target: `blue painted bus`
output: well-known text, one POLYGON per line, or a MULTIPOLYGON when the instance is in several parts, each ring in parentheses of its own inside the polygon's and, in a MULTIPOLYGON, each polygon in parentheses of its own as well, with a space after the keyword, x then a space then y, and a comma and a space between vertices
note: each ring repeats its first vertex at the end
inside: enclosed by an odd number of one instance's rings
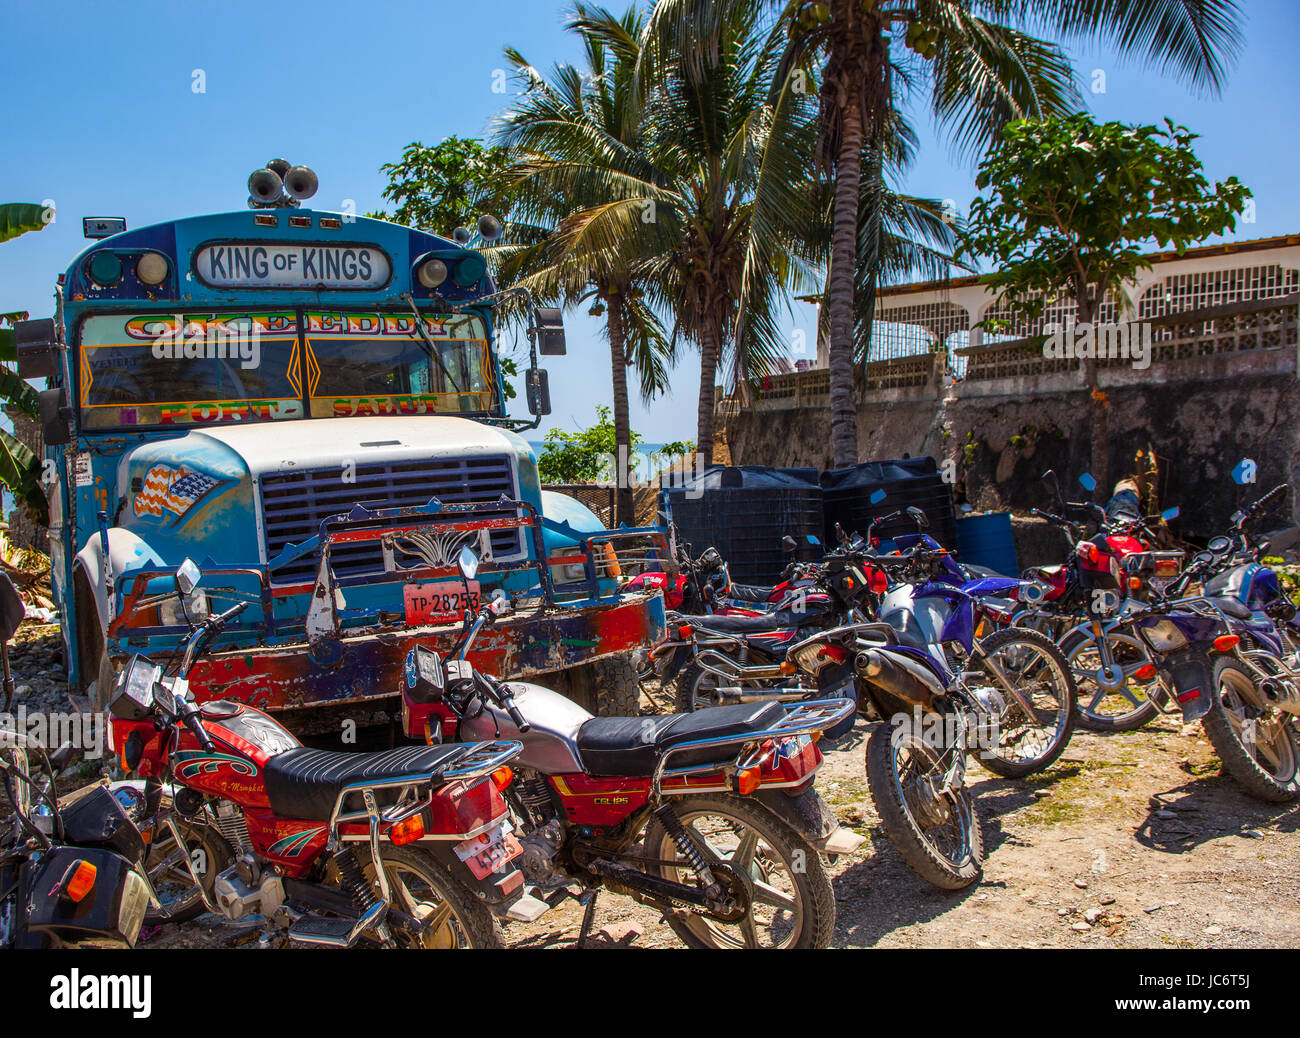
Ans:
MULTIPOLYGON (((635 712, 635 681, 628 657, 663 636, 663 598, 620 590, 631 572, 619 554, 631 550, 641 568, 667 555, 653 531, 610 531, 579 502, 541 488, 535 452, 522 436, 549 411, 548 381, 537 355, 564 353, 560 312, 537 307, 520 290, 499 291, 470 232, 458 230, 450 239, 388 222, 307 208, 315 174, 279 163, 253 174, 248 210, 197 216, 130 230, 117 220, 86 220, 92 243, 59 277, 54 318, 23 323, 15 330, 21 375, 48 380, 40 395, 42 435, 56 475, 49 488, 51 561, 72 684, 99 709, 116 668, 133 652, 165 653, 193 619, 242 599, 253 604, 191 677, 198 699, 231 698, 276 710, 394 703, 401 661, 413 643, 448 646, 477 595, 502 591, 517 608, 478 643, 480 663, 503 677, 546 675, 589 705, 635 712), (531 360, 525 379, 531 420, 509 420, 494 317, 507 300, 527 316, 531 360), (483 561, 473 586, 459 579, 453 559, 468 544, 483 561), (182 595, 174 571, 188 558, 203 571, 198 588, 182 595)), ((479 241, 490 241, 500 226, 489 217, 479 221, 479 241)))

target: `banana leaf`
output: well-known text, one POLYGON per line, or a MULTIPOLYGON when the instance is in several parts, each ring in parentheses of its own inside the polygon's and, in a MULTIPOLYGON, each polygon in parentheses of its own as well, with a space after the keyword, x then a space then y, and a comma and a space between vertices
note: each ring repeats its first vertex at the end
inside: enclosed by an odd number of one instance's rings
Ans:
POLYGON ((27 203, 0 204, 0 242, 4 242, 31 231, 39 231, 49 223, 49 208, 43 205, 27 203))

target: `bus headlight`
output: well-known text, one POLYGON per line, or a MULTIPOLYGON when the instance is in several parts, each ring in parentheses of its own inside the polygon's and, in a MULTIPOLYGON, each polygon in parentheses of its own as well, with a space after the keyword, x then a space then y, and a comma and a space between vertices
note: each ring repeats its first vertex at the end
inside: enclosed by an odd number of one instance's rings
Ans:
POLYGON ((136 276, 140 282, 153 286, 161 284, 166 278, 168 271, 168 262, 165 256, 160 253, 152 251, 145 251, 139 258, 135 267, 136 276))
POLYGON ((416 276, 420 285, 428 289, 436 289, 446 281, 448 276, 448 267, 442 260, 435 258, 430 258, 419 263, 416 269, 416 276))
POLYGON ((161 626, 187 626, 186 613, 190 623, 196 623, 206 618, 209 614, 209 603, 206 594, 197 590, 190 593, 185 600, 185 610, 182 612, 180 596, 176 595, 169 596, 159 604, 159 618, 161 626))

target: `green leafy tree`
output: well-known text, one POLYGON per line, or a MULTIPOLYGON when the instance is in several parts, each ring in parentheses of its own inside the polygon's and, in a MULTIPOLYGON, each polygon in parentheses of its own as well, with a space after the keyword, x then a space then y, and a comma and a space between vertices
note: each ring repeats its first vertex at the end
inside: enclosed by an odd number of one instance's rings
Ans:
POLYGON ((481 140, 451 136, 432 146, 416 141, 406 147, 399 161, 382 165, 380 169, 389 179, 382 196, 397 206, 392 216, 380 211, 369 215, 425 230, 447 238, 458 225, 472 229, 479 216, 490 212, 498 215, 510 205, 506 193, 508 156, 503 148, 485 146, 481 140))
MULTIPOLYGON (((546 434, 538 463, 541 478, 545 483, 606 482, 614 477, 619 440, 609 407, 597 406, 597 422, 586 429, 573 433, 555 427, 546 434)), ((677 441, 663 445, 655 452, 654 459, 666 465, 676 458, 684 457, 694 452, 694 444, 688 441, 677 441)), ((638 451, 645 439, 634 431, 629 431, 630 451, 638 451)))
MULTIPOLYGON (((788 42, 782 73, 813 57, 821 60, 822 157, 834 177, 833 255, 828 274, 826 302, 830 334, 831 435, 835 465, 856 462, 855 339, 870 335, 870 322, 861 315, 873 305, 876 271, 858 272, 856 263, 874 263, 871 243, 878 235, 879 208, 864 204, 863 181, 881 183, 888 124, 895 118, 895 94, 925 88, 932 112, 959 150, 979 154, 1011 120, 1067 114, 1078 104, 1070 62, 1058 45, 1031 34, 1038 32, 1056 40, 1111 44, 1119 52, 1171 70, 1200 89, 1219 90, 1227 63, 1239 48, 1241 15, 1234 0, 769 0, 767 7, 778 9, 788 42)), ((706 33, 714 17, 704 0, 666 0, 694 9, 697 32, 706 33)))
MULTIPOLYGON (((16 498, 27 506, 39 526, 48 525, 48 506, 41 479, 44 461, 12 434, 0 428, 0 480, 16 498)), ((28 318, 27 312, 11 312, 0 316, 0 356, 0 397, 6 410, 15 411, 35 421, 39 416, 37 392, 9 366, 17 360, 12 324, 28 318)), ((0 204, 0 242, 5 242, 26 233, 43 229, 51 220, 52 210, 45 206, 28 203, 0 204)))
MULTIPOLYGON (((1002 296, 1014 315, 1026 321, 1040 317, 1049 301, 1064 294, 1076 302, 1078 323, 1093 323, 1108 293, 1121 299, 1120 286, 1151 265, 1143 253, 1155 248, 1182 251, 1207 237, 1232 229, 1250 193, 1235 177, 1210 185, 1192 148, 1195 135, 1166 119, 1164 127, 1107 122, 1098 125, 1083 113, 1067 117, 1013 123, 1004 130, 1002 143, 982 162, 975 183, 983 193, 972 204, 962 250, 990 260, 997 269, 981 280, 1002 296)), ((1096 358, 1084 359, 1084 377, 1092 392, 1092 474, 1105 486, 1109 481, 1106 399, 1097 387, 1096 358)))

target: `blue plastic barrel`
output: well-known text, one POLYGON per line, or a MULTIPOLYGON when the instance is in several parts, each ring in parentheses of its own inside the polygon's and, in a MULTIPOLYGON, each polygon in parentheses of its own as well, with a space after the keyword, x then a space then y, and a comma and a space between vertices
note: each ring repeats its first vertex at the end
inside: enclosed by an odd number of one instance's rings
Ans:
POLYGON ((1011 522, 1011 513, 1003 511, 984 514, 962 516, 956 519, 957 548, 959 558, 964 563, 986 567, 1006 576, 1017 576, 1020 572, 1018 564, 1011 522))

